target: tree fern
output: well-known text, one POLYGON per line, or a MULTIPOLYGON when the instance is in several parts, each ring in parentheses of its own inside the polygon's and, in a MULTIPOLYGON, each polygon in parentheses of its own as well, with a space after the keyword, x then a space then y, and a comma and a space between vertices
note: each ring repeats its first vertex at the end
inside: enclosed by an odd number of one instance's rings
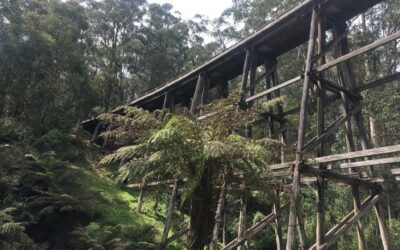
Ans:
POLYGON ((3 246, 3 249, 15 249, 19 247, 26 246, 30 246, 34 247, 35 246, 33 242, 25 232, 25 228, 24 224, 20 222, 16 222, 12 215, 9 215, 16 209, 12 208, 6 208, 0 212, 0 247, 3 246))
MULTIPOLYGON (((191 116, 173 115, 163 110, 159 110, 152 113, 136 108, 126 108, 128 115, 124 118, 104 115, 102 120, 112 123, 119 123, 119 127, 114 129, 115 133, 133 133, 131 143, 106 156, 101 160, 101 164, 106 165, 115 162, 122 162, 117 180, 120 183, 141 182, 142 184, 160 177, 164 179, 187 179, 181 201, 183 205, 187 201, 191 203, 190 215, 192 220, 191 227, 200 229, 196 222, 198 217, 204 217, 204 229, 202 233, 209 232, 214 217, 212 213, 215 208, 215 186, 219 185, 221 173, 231 179, 244 178, 247 183, 252 183, 251 188, 264 188, 272 176, 268 169, 268 165, 282 144, 276 141, 267 139, 255 140, 245 137, 243 132, 249 121, 257 119, 261 111, 281 101, 277 100, 262 103, 246 111, 238 109, 234 104, 232 98, 212 104, 219 110, 207 120, 197 121, 191 116), (151 124, 145 123, 149 121, 153 122, 151 124), (200 208, 205 205, 208 208, 200 208)), ((205 105, 204 109, 211 113, 210 107, 205 105)), ((120 141, 126 143, 130 140, 120 141)))

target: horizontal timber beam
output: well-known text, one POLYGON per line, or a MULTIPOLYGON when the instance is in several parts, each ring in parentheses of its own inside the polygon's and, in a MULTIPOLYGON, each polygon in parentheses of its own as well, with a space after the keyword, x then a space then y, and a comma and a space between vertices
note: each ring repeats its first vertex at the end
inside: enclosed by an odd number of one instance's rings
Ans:
POLYGON ((395 168, 397 169, 392 169, 391 171, 392 175, 400 175, 400 168, 395 168))
POLYGON ((332 162, 359 158, 387 154, 400 152, 400 145, 394 145, 392 146, 391 146, 376 148, 360 151, 356 151, 347 153, 332 155, 328 156, 320 157, 313 159, 313 162, 317 164, 327 163, 332 162))
POLYGON ((329 62, 317 68, 317 71, 320 72, 324 71, 350 59, 351 59, 359 55, 384 45, 390 42, 400 38, 400 31, 397 32, 392 34, 384 38, 367 45, 347 54, 329 62))
POLYGON ((273 87, 255 95, 250 97, 246 99, 246 102, 250 102, 260 98, 266 96, 266 95, 283 88, 295 83, 299 81, 303 78, 302 76, 298 76, 294 78, 283 83, 273 87))
MULTIPOLYGON (((318 164, 329 163, 337 161, 341 161, 353 159, 387 154, 396 153, 400 152, 400 145, 395 145, 391 146, 370 149, 362 151, 356 151, 347 153, 332 155, 311 159, 307 161, 307 164, 318 164)), ((294 166, 295 162, 284 162, 286 163, 281 163, 269 165, 270 170, 274 171, 279 170, 291 168, 294 166)))
POLYGON ((348 176, 325 169, 315 168, 314 168, 303 165, 302 165, 300 169, 301 172, 304 173, 311 174, 340 182, 352 185, 357 185, 364 188, 376 191, 381 191, 381 187, 378 184, 369 182, 356 177, 348 176))
MULTIPOLYGON (((400 73, 397 73, 392 75, 370 82, 365 84, 355 89, 352 93, 355 95, 359 94, 364 91, 367 90, 384 85, 385 84, 396 80, 400 80, 400 73)), ((283 114, 283 117, 296 114, 299 112, 299 107, 285 111, 283 114)), ((218 114, 220 112, 212 112, 199 117, 197 119, 201 121, 213 116, 214 115, 218 114)), ((327 98, 326 103, 329 103, 339 99, 340 97, 336 95, 327 98)), ((271 115, 267 113, 266 113, 262 113, 266 115, 271 115)))
POLYGON ((349 97, 353 99, 361 99, 361 96, 358 95, 353 93, 353 92, 348 89, 337 84, 316 74, 312 74, 311 77, 313 80, 322 82, 325 88, 337 94, 341 94, 339 93, 342 92, 346 94, 349 97))
POLYGON ((290 168, 294 167, 295 162, 288 162, 284 163, 281 163, 269 165, 269 169, 273 171, 276 170, 278 170, 290 168))
MULTIPOLYGON (((387 83, 397 80, 400 80, 400 73, 395 73, 395 74, 387 76, 383 78, 367 83, 364 84, 359 87, 355 88, 353 91, 354 94, 359 94, 364 91, 374 88, 382 86, 387 83)), ((300 108, 301 107, 296 107, 291 109, 284 112, 284 116, 293 115, 297 114, 299 112, 300 108)), ((326 98, 325 103, 326 104, 333 102, 339 99, 340 99, 340 97, 336 95, 332 95, 332 96, 326 98)))
POLYGON ((396 80, 400 80, 400 73, 396 73, 385 77, 368 83, 356 88, 354 91, 356 93, 360 93, 363 91, 377 87, 384 85, 386 83, 391 82, 396 80))
POLYGON ((362 161, 358 162, 342 163, 339 168, 343 169, 352 168, 362 167, 379 165, 396 163, 400 163, 400 157, 393 157, 389 158, 386 158, 370 160, 362 161))

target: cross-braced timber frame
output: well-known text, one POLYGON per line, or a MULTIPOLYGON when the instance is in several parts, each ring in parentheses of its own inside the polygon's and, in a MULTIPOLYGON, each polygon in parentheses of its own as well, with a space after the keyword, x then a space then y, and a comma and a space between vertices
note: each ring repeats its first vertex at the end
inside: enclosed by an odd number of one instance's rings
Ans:
MULTIPOLYGON (((400 169, 392 169, 392 176, 383 178, 376 176, 376 168, 387 165, 400 162, 400 145, 375 148, 371 148, 363 121, 361 92, 400 79, 400 73, 396 73, 368 83, 356 84, 352 70, 351 59, 400 38, 400 31, 353 51, 349 51, 347 21, 381 2, 380 0, 306 0, 267 25, 249 37, 186 74, 167 84, 160 87, 133 101, 130 105, 137 106, 150 110, 166 108, 172 111, 177 107, 188 107, 201 120, 215 114, 200 114, 199 107, 211 101, 210 90, 215 88, 216 98, 226 98, 228 94, 228 81, 241 75, 241 92, 239 107, 246 108, 258 100, 280 97, 285 88, 300 82, 302 86, 300 106, 285 111, 281 103, 274 109, 265 110, 264 117, 271 137, 278 138, 286 145, 295 145, 295 160, 289 161, 282 152, 281 159, 269 167, 277 180, 282 179, 283 186, 291 189, 291 200, 281 207, 280 196, 282 185, 270 184, 276 186, 276 199, 271 213, 250 228, 246 228, 246 198, 240 199, 239 225, 237 237, 228 243, 222 232, 223 249, 241 248, 243 244, 268 225, 274 224, 277 249, 285 248, 282 230, 282 213, 289 211, 286 250, 296 249, 295 232, 298 228, 300 249, 326 249, 333 245, 351 226, 356 225, 359 249, 366 249, 366 243, 363 224, 360 218, 374 208, 384 249, 389 249, 389 240, 380 203, 382 192, 381 183, 400 180, 400 169), (345 184, 351 186, 354 209, 329 231, 325 227, 325 192, 329 185, 345 184), (301 188, 302 183, 314 183, 316 188, 316 242, 311 246, 307 246, 300 206, 301 188), (303 73, 279 84, 278 77, 279 56, 307 42, 307 54, 303 73), (345 141, 348 153, 327 155, 327 139, 338 131, 343 126, 345 130, 345 141), (298 114, 297 141, 290 142, 287 135, 288 129, 287 116, 298 114), (307 138, 307 129, 311 110, 316 110, 317 124, 314 138, 307 138), (333 103, 340 106, 341 115, 329 124, 325 111, 333 103), (370 195, 362 202, 359 189, 365 189, 370 195), (256 94, 257 87, 261 82, 265 82, 265 89, 256 94), (336 79, 329 79, 328 72, 336 72, 336 79), (335 58, 327 61, 328 52, 335 58), (331 34, 331 40, 327 41, 327 32, 331 34)), ((180 187, 186 180, 173 180, 161 182, 157 181, 129 186, 141 190, 138 205, 139 213, 144 192, 161 186, 173 188, 160 248, 181 237, 188 232, 188 228, 184 228, 173 236, 168 237, 177 195, 180 187)), ((223 185, 219 187, 220 193, 216 215, 213 239, 209 249, 216 249, 221 227, 224 232, 224 212, 230 204, 225 204, 225 195, 229 190, 225 179, 223 185)), ((86 129, 92 131, 94 141, 102 127, 96 118, 83 122, 86 129)), ((247 188, 243 182, 239 189, 247 188)))

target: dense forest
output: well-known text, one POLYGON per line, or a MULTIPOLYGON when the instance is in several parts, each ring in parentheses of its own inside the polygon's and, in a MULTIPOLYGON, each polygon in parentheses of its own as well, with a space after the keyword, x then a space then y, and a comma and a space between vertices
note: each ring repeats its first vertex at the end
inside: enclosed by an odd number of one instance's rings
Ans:
MULTIPOLYGON (((227 184, 240 172, 245 181, 263 188, 273 176, 264 168, 280 155, 281 141, 257 138, 264 132, 255 129, 249 134, 246 122, 285 99, 288 106, 299 101, 301 94, 298 87, 292 86, 282 97, 256 105, 251 111, 238 111, 235 106, 240 78, 229 81, 229 97, 204 106, 202 112, 225 111, 201 123, 196 122, 192 114, 183 111, 172 114, 166 110, 147 111, 124 105, 147 92, 187 72, 251 34, 298 3, 298 0, 236 0, 215 20, 199 15, 187 21, 169 4, 150 4, 143 0, 0 0, 0 201, 0 249, 158 249, 163 236, 170 195, 161 190, 145 193, 129 186, 153 180, 186 180, 185 188, 178 196, 170 235, 191 224, 189 234, 169 245, 166 249, 219 249, 218 239, 212 238, 216 223, 225 223, 223 238, 233 239, 237 233, 239 221, 236 211, 225 211, 223 218, 215 216, 227 184), (100 134, 105 141, 112 135, 115 148, 105 148, 92 142, 92 135, 82 129, 81 122, 91 117, 117 126, 100 134), (109 112, 119 106, 124 110, 124 117, 109 112)), ((400 145, 400 81, 363 92, 363 114, 369 138, 374 146, 400 145)), ((349 22, 350 46, 359 47, 400 30, 400 0, 387 0, 349 22)), ((354 59, 355 77, 358 82, 365 82, 398 72, 400 65, 400 50, 398 41, 354 59)), ((247 200, 247 221, 259 222, 274 204, 272 189, 264 192, 233 192, 226 195, 226 202, 238 206, 237 200, 245 195, 247 200)), ((392 249, 400 249, 400 190, 398 184, 385 184, 384 214, 389 217, 388 226, 392 249)), ((352 206, 352 199, 343 199, 349 192, 349 188, 341 186, 329 189, 326 219, 333 226, 352 206)), ((310 185, 302 191, 305 230, 309 244, 315 243, 315 187, 310 185)), ((301 72, 306 56, 306 47, 301 46, 280 57, 279 77, 285 81, 292 72, 301 72)), ((245 244, 247 249, 276 249, 274 227, 269 227, 245 244)), ((381 249, 378 226, 374 216, 363 218, 368 249, 381 249)), ((357 249, 357 231, 353 228, 334 245, 333 249, 357 249)), ((331 141, 330 153, 343 152, 344 128, 331 141)), ((295 126, 298 117, 292 116, 289 121, 290 126, 295 126)), ((339 111, 332 109, 329 114, 335 115, 339 111)), ((288 200, 289 194, 282 194, 288 200)))

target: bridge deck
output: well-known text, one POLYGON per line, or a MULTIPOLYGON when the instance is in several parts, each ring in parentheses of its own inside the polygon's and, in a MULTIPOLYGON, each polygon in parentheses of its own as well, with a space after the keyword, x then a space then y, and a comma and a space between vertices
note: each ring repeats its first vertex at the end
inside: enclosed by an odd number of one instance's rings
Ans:
MULTIPOLYGON (((245 54, 245 49, 250 47, 256 50, 260 58, 277 57, 306 42, 308 38, 312 4, 313 0, 306 0, 266 25, 250 36, 223 52, 189 72, 178 78, 158 88, 131 102, 131 105, 140 106, 147 109, 152 110, 162 107, 164 95, 166 91, 173 91, 176 101, 188 102, 193 95, 199 73, 206 73, 211 80, 211 87, 215 86, 216 83, 226 81, 235 78, 242 73, 245 54)), ((377 0, 324 0, 322 7, 323 11, 333 20, 348 20, 371 7, 381 1, 377 0)), ((262 60, 257 63, 260 65, 262 60)))

